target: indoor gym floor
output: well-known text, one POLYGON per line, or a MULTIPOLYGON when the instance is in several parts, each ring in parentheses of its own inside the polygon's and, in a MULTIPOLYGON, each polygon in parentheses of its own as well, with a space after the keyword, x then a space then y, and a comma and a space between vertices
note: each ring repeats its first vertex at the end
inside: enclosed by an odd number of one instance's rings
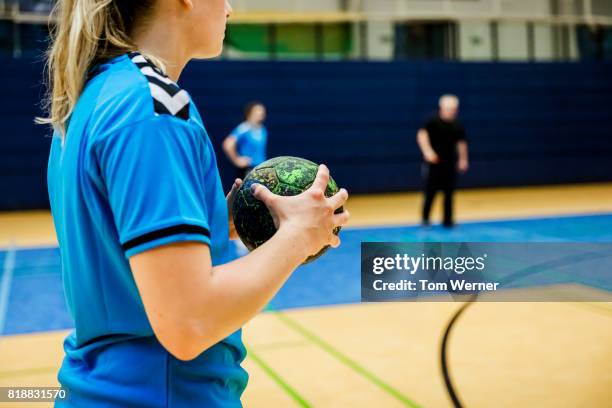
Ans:
MULTIPOLYGON (((451 232, 435 227, 425 230, 416 226, 421 196, 415 193, 352 197, 348 207, 353 215, 351 226, 343 232, 344 246, 311 265, 298 270, 268 309, 245 327, 244 339, 250 353, 245 365, 251 377, 243 399, 246 407, 397 407, 401 406, 450 407, 440 372, 438 355, 441 333, 459 303, 405 303, 359 304, 359 241, 493 241, 508 242, 555 241, 612 242, 612 184, 585 185, 460 191, 457 198, 457 215, 462 224, 451 232)), ((467 407, 509 407, 520 406, 557 407, 605 407, 612 401, 612 303, 477 303, 458 322, 449 346, 451 374, 467 407)), ((50 215, 43 211, 0 214, 0 313, 0 386, 56 386, 56 372, 62 357, 62 341, 70 325, 61 290, 59 259, 50 215)))

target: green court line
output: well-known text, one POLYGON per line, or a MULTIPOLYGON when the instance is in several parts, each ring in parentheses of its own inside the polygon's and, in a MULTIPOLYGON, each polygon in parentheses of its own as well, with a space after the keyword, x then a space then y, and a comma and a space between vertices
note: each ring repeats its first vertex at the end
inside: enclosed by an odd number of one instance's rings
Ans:
POLYGON ((248 350, 248 356, 273 380, 302 408, 310 408, 313 406, 304 399, 297 391, 281 378, 281 376, 277 373, 256 354, 250 347, 248 350))
POLYGON ((405 406, 413 408, 420 408, 420 406, 405 395, 362 366, 304 327, 286 315, 280 312, 268 309, 281 321, 286 325, 306 338, 335 358, 392 396, 399 401, 405 406))

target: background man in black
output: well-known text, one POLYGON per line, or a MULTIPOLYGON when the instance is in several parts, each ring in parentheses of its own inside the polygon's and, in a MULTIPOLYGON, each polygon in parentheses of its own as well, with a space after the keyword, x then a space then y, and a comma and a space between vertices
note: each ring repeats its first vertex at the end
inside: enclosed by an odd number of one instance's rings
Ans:
POLYGON ((457 119, 459 108, 459 99, 453 95, 445 95, 440 98, 438 115, 428 121, 426 125, 418 131, 417 141, 424 158, 425 186, 425 194, 422 218, 424 225, 429 225, 431 208, 437 191, 442 190, 444 194, 444 226, 449 227, 454 226, 453 209, 453 196, 458 171, 464 173, 469 169, 467 138, 463 128, 457 119))

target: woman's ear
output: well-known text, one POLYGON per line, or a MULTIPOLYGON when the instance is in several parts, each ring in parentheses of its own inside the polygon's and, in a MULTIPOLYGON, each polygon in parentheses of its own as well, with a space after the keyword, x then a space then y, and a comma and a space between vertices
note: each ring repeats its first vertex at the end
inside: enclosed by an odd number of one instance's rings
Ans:
POLYGON ((193 0, 180 0, 182 4, 188 8, 190 10, 194 8, 194 5, 193 0))

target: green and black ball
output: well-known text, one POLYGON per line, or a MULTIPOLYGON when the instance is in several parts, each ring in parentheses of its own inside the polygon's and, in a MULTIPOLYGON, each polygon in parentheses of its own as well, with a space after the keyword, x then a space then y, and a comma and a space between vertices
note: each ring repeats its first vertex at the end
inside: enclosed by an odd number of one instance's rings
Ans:
MULTIPOLYGON (((293 196, 298 195, 310 188, 316 177, 318 170, 318 165, 310 161, 300 158, 286 156, 274 158, 263 163, 253 169, 244 180, 243 184, 236 194, 232 209, 234 222, 237 232, 245 246, 251 251, 262 245, 274 235, 277 230, 275 226, 271 215, 265 204, 254 197, 251 192, 251 187, 254 183, 266 186, 272 193, 283 196, 293 196)), ((337 193, 339 189, 335 181, 330 177, 325 196, 330 197, 337 193)), ((318 253, 308 258, 304 263, 312 262, 321 256, 330 247, 325 247, 318 253)), ((339 226, 333 231, 337 235, 340 230, 339 226)), ((340 208, 335 213, 340 213, 344 210, 340 208)))

